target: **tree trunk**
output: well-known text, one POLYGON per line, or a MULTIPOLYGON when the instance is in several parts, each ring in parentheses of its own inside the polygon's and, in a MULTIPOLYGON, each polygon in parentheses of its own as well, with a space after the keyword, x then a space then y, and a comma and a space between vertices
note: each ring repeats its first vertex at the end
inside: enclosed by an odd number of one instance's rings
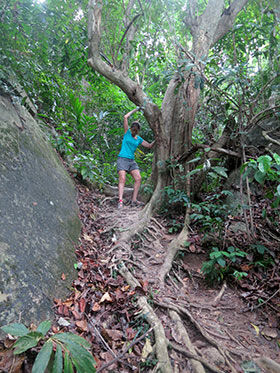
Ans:
MULTIPOLYGON (((169 160, 173 160, 183 155, 191 146, 192 133, 195 122, 195 117, 197 110, 200 91, 200 83, 205 65, 201 60, 207 56, 212 45, 222 37, 231 28, 238 13, 246 4, 249 0, 234 0, 229 7, 225 8, 224 0, 209 0, 203 13, 198 16, 198 0, 192 0, 186 10, 185 25, 190 29, 193 39, 193 47, 191 52, 180 46, 181 50, 193 65, 192 69, 184 72, 183 78, 175 73, 168 86, 160 110, 145 93, 140 85, 130 79, 128 71, 120 70, 108 64, 101 59, 99 51, 99 46, 101 38, 102 14, 103 0, 89 0, 89 19, 88 23, 89 43, 89 65, 123 90, 131 101, 138 106, 144 106, 144 114, 154 133, 156 139, 155 156, 153 175, 155 186, 155 191, 150 204, 149 210, 158 205, 162 195, 161 190, 170 183, 170 175, 167 165, 169 160)), ((128 15, 126 12, 126 25, 128 15)), ((126 56, 130 55, 127 50, 126 56)))

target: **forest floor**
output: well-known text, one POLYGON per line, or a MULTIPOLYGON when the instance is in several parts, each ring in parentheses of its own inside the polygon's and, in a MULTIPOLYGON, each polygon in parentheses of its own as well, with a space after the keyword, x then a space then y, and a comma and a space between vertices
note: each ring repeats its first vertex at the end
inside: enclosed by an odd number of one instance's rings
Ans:
MULTIPOLYGON (((205 372, 244 373, 279 372, 270 365, 265 369, 266 361, 256 363, 256 359, 266 357, 280 363, 280 337, 279 326, 280 312, 279 235, 273 233, 274 239, 267 237, 267 247, 274 252, 274 265, 265 269, 251 265, 244 259, 239 262, 239 271, 248 271, 248 276, 239 280, 229 277, 217 286, 208 286, 201 270, 202 264, 209 259, 209 248, 202 243, 203 234, 194 227, 190 228, 189 246, 179 251, 164 282, 158 280, 167 256, 166 248, 176 235, 170 233, 167 220, 162 216, 155 216, 145 230, 131 238, 131 242, 122 242, 121 236, 139 220, 142 208, 132 208, 126 204, 122 210, 117 210, 117 199, 108 197, 77 183, 78 199, 82 228, 80 243, 76 249, 77 261, 77 278, 73 283, 72 291, 67 299, 54 299, 56 317, 51 332, 71 331, 87 339, 92 345, 92 353, 95 359, 97 372, 148 372, 201 373, 205 372)), ((227 240, 246 243, 247 239, 245 232, 227 232, 227 240)), ((268 231, 259 212, 254 215, 256 226, 265 238, 268 231)), ((31 372, 32 363, 27 361, 24 368, 19 368, 16 372, 31 372)), ((230 216, 231 224, 235 218, 230 216)))
MULTIPOLYGON (((164 283, 158 282, 158 275, 165 260, 167 244, 174 238, 174 234, 170 234, 165 219, 160 216, 155 216, 148 227, 140 234, 135 235, 128 245, 119 244, 119 237, 138 220, 141 209, 127 206, 120 210, 117 209, 117 199, 107 197, 78 184, 78 201, 82 226, 80 245, 76 250, 78 266, 78 279, 73 282, 74 290, 67 300, 55 299, 57 325, 53 331, 65 330, 77 332, 93 344, 93 354, 97 364, 97 372, 156 372, 159 367, 162 371, 183 372, 273 372, 273 368, 262 369, 254 363, 256 358, 267 357, 280 363, 280 348, 279 319, 280 313, 279 282, 279 236, 274 240, 270 238, 270 248, 274 247, 275 260, 274 265, 264 271, 249 266, 246 262, 240 263, 241 269, 250 274, 239 281, 230 280, 212 288, 206 283, 201 269, 203 262, 209 259, 209 252, 201 245, 202 234, 192 229, 190 233, 190 246, 178 254, 164 283), (61 326, 66 319, 68 327, 61 326), (164 354, 168 351, 169 360, 164 354)), ((239 242, 247 242, 246 233, 232 233, 232 239, 238 237, 239 242)), ((260 222, 256 219, 256 225, 260 228, 260 222)))

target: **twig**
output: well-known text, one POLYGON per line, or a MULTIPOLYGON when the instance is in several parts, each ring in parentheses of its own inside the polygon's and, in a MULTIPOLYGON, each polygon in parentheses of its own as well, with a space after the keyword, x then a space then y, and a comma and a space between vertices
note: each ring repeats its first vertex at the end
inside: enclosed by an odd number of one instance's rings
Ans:
POLYGON ((278 141, 274 139, 269 136, 268 135, 269 131, 262 131, 262 135, 269 141, 279 146, 280 146, 280 141, 278 141))
POLYGON ((95 334, 98 335, 98 336, 108 351, 110 351, 110 352, 116 359, 116 354, 114 352, 107 343, 104 339, 101 334, 98 330, 94 324, 89 318, 85 313, 85 315, 86 317, 90 326, 93 327, 95 334))
POLYGON ((242 347, 245 347, 248 351, 248 348, 243 344, 236 339, 232 334, 233 333, 229 333, 226 328, 225 330, 224 330, 229 337, 229 338, 242 347))
POLYGON ((280 290, 280 287, 276 292, 265 301, 256 306, 255 305, 252 309, 251 307, 247 309, 246 309, 242 312, 252 311, 264 305, 269 302, 272 298, 276 296, 280 290))
POLYGON ((152 326, 151 328, 138 338, 129 344, 129 345, 124 351, 124 352, 118 355, 112 360, 102 366, 98 369, 95 371, 98 373, 102 371, 115 362, 118 361, 123 358, 127 351, 140 341, 146 337, 154 328, 152 326))
POLYGON ((181 279, 179 275, 177 275, 174 269, 172 270, 174 275, 177 279, 183 286, 184 288, 185 284, 182 279, 181 279))
POLYGON ((218 303, 222 297, 227 287, 227 286, 226 282, 224 282, 221 289, 219 293, 214 300, 212 304, 213 306, 217 306, 218 303))

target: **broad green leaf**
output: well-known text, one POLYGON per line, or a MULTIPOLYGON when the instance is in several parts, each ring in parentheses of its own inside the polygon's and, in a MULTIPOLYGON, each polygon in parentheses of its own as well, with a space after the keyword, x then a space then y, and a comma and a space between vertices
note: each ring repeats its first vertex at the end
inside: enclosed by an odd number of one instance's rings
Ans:
POLYGON ((52 369, 52 373, 60 373, 62 372, 63 362, 62 353, 62 349, 60 345, 58 343, 56 346, 56 351, 53 365, 52 369))
POLYGON ((35 360, 34 364, 32 368, 32 373, 40 373, 45 372, 45 370, 48 364, 52 353, 53 347, 52 341, 50 340, 48 340, 43 346, 39 352, 35 360))
POLYGON ((257 159, 258 163, 258 167, 261 172, 265 172, 265 173, 271 168, 271 164, 272 158, 268 155, 264 155, 266 156, 261 156, 257 159))
POLYGON ((26 328, 23 324, 19 323, 13 323, 2 327, 1 328, 5 333, 10 334, 13 336, 23 336, 28 334, 29 333, 29 329, 26 328))
POLYGON ((74 373, 74 372, 71 360, 70 359, 69 354, 66 350, 65 352, 64 359, 64 373, 74 373))
POLYGON ((258 183, 263 184, 265 180, 266 174, 260 171, 257 171, 254 176, 255 179, 258 183))
POLYGON ((276 199, 271 205, 272 208, 278 208, 280 204, 280 197, 277 197, 276 199))
POLYGON ((51 321, 47 320, 39 324, 39 326, 38 326, 36 331, 41 333, 45 336, 49 330, 51 326, 51 321))
POLYGON ((194 163, 195 162, 199 162, 197 161, 201 160, 201 157, 197 157, 187 162, 187 164, 194 163))
POLYGON ((91 344, 83 338, 73 333, 68 332, 66 333, 61 333, 57 334, 53 337, 54 341, 55 339, 65 343, 70 342, 72 342, 71 341, 81 345, 87 348, 91 348, 91 344))
POLYGON ((30 332, 26 335, 34 338, 37 339, 37 342, 45 336, 40 332, 36 331, 32 331, 30 332))
POLYGON ((80 360, 73 358, 73 356, 72 355, 71 359, 73 363, 77 370, 77 373, 95 373, 96 371, 95 367, 93 366, 91 362, 81 359, 80 360))
POLYGON ((226 172, 226 168, 222 167, 215 166, 217 167, 212 167, 212 168, 217 174, 226 178, 228 177, 227 173, 226 172))
POLYGON ((280 183, 277 187, 277 192, 280 197, 280 183))
POLYGON ((69 343, 69 342, 64 344, 69 352, 70 352, 72 361, 74 359, 79 365, 81 369, 83 369, 86 373, 90 373, 95 371, 94 367, 95 363, 95 360, 94 360, 92 355, 80 345, 77 344, 73 342, 69 343))
POLYGON ((242 174, 248 165, 248 162, 246 162, 243 164, 242 165, 240 169, 240 173, 242 174))
POLYGON ((38 341, 37 339, 31 336, 26 335, 19 338, 16 342, 13 347, 15 348, 14 354, 20 354, 37 345, 38 341))
POLYGON ((224 259, 220 258, 217 259, 218 264, 222 267, 225 267, 226 263, 226 261, 224 259))
POLYGON ((279 166, 280 164, 280 156, 276 153, 274 153, 273 156, 274 159, 279 166))
POLYGON ((186 178, 188 178, 195 174, 202 171, 200 170, 202 169, 196 169, 198 168, 195 169, 191 171, 186 174, 186 178))

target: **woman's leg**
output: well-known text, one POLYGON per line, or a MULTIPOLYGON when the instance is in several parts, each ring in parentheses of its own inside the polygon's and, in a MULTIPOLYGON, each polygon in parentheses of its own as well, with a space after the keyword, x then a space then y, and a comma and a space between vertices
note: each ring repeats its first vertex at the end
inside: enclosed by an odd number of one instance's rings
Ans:
POLYGON ((141 183, 141 177, 139 169, 135 169, 130 172, 135 181, 134 186, 132 201, 133 202, 135 202, 137 199, 138 194, 141 183))
POLYGON ((123 195, 125 183, 126 177, 126 171, 124 170, 120 170, 119 173, 119 182, 118 187, 119 197, 119 201, 122 201, 123 199, 123 195))

